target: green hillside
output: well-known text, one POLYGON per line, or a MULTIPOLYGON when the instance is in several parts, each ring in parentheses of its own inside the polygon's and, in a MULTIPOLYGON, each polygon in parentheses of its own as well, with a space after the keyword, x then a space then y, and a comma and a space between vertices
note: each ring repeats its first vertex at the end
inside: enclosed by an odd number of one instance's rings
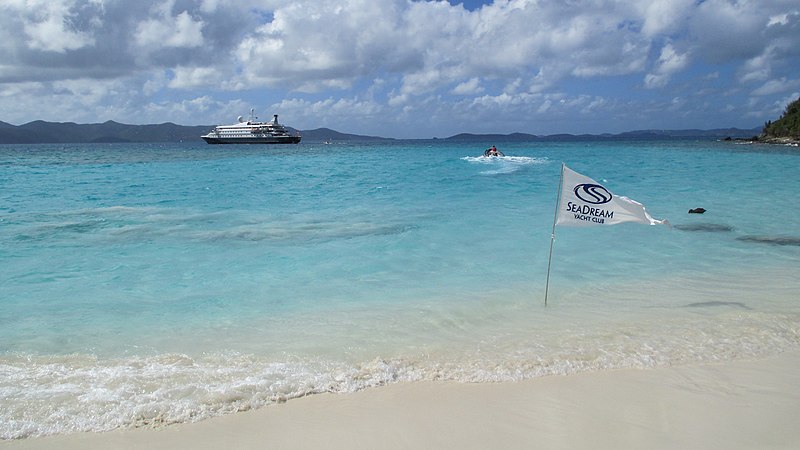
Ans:
POLYGON ((767 122, 764 128, 761 138, 767 140, 800 140, 800 97, 798 99, 788 104, 782 116, 774 122, 767 122))

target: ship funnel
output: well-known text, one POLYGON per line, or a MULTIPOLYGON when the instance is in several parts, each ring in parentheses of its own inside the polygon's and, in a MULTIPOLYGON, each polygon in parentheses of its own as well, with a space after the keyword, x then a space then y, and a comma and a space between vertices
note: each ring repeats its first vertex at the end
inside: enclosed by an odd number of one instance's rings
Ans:
POLYGON ((276 113, 273 117, 273 122, 274 124, 278 124, 278 116, 276 113))

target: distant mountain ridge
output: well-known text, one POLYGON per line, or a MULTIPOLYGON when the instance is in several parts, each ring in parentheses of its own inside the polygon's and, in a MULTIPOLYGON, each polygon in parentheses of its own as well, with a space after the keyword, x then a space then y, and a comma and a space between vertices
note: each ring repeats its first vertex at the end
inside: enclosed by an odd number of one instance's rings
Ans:
POLYGON ((602 134, 582 134, 578 135, 570 134, 536 135, 522 133, 502 134, 479 134, 463 133, 446 138, 446 140, 462 141, 489 140, 499 142, 532 141, 564 141, 587 140, 657 140, 681 138, 705 138, 716 139, 753 137, 761 132, 760 128, 745 129, 731 128, 706 130, 697 129, 675 130, 639 130, 613 134, 606 133, 602 134))
POLYGON ((380 141, 393 140, 395 139, 373 136, 367 136, 343 133, 327 128, 320 128, 316 129, 300 131, 304 140, 309 141, 380 141))
POLYGON ((39 120, 18 126, 14 126, 0 121, 0 143, 104 143, 127 142, 160 142, 199 141, 201 134, 205 134, 213 126, 183 126, 172 123, 166 123, 154 125, 129 125, 110 121, 94 124, 85 124, 49 122, 39 120))
MULTIPOLYGON (((38 120, 26 124, 17 126, 0 121, 0 144, 53 143, 96 143, 201 141, 200 136, 213 129, 213 125, 185 126, 169 123, 146 125, 129 125, 111 121, 93 124, 79 124, 71 122, 47 122, 38 120)), ((522 133, 502 134, 481 134, 463 133, 439 140, 454 141, 484 141, 501 142, 638 139, 703 138, 735 138, 756 136, 761 132, 761 128, 745 130, 734 128, 708 130, 648 130, 632 131, 618 134, 582 135, 560 134, 542 136, 522 133)), ((311 130, 301 131, 304 142, 331 141, 394 141, 390 138, 342 133, 328 128, 319 128, 311 130)))

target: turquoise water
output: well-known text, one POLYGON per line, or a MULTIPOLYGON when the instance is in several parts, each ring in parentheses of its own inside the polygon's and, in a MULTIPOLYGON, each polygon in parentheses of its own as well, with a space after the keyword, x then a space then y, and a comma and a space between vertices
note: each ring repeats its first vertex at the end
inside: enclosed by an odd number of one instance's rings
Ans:
POLYGON ((629 367, 648 367, 764 356, 800 346, 800 218, 795 207, 800 189, 800 153, 791 148, 694 141, 531 143, 501 145, 506 158, 478 158, 489 145, 399 141, 387 144, 301 144, 293 147, 211 146, 204 144, 152 144, 0 146, 0 405, 1 439, 191 421, 320 392, 346 393, 388 383, 424 380, 501 381, 629 367), (557 229, 547 308, 543 303, 551 231, 561 163, 645 205, 653 217, 670 221, 675 227, 624 224, 609 228, 557 229), (694 206, 708 209, 704 215, 687 215, 694 206))

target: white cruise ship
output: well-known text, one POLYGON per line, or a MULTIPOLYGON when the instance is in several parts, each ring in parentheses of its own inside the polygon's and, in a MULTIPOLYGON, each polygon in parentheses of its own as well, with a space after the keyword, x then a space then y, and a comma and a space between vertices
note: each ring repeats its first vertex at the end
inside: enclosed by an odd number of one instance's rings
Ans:
POLYGON ((240 116, 237 123, 232 125, 223 125, 217 126, 209 133, 201 136, 208 144, 295 144, 300 143, 301 137, 299 133, 290 133, 286 127, 278 123, 278 115, 274 115, 272 122, 261 122, 254 116, 254 112, 251 108, 250 115, 250 119, 246 121, 240 116))

